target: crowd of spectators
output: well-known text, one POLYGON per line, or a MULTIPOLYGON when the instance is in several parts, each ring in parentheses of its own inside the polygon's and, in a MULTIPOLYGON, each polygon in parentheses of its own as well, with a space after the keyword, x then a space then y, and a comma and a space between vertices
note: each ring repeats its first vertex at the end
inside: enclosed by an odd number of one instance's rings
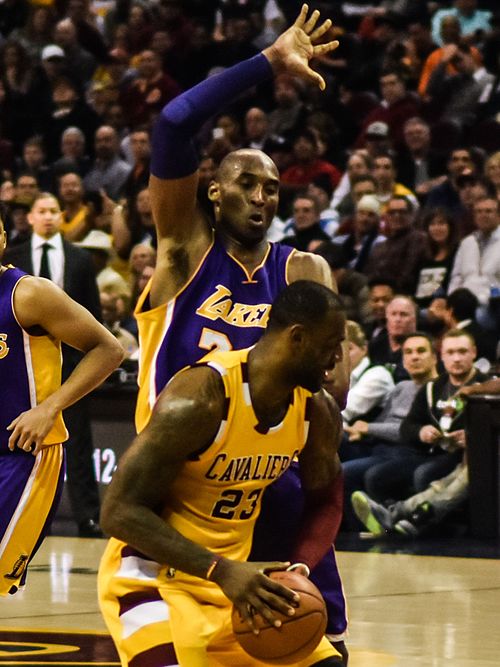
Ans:
MULTIPOLYGON (((322 94, 285 74, 243 95, 202 129, 197 138, 200 157, 199 202, 210 217, 207 187, 222 157, 240 146, 258 148, 269 154, 279 168, 282 184, 279 211, 269 231, 269 239, 321 254, 329 264, 347 306, 353 344, 359 355, 353 376, 356 381, 384 375, 383 399, 388 401, 394 383, 411 378, 402 360, 403 336, 418 329, 432 337, 436 352, 449 329, 466 329, 475 337, 481 371, 488 372, 498 363, 500 317, 500 17, 496 0, 354 0, 314 3, 334 23, 329 36, 339 39, 340 47, 314 64, 328 83, 322 94), (385 371, 366 372, 378 363, 385 371)), ((132 363, 137 354, 137 329, 131 314, 139 294, 154 269, 156 240, 148 189, 151 127, 163 106, 183 90, 266 47, 296 16, 301 2, 273 0, 115 0, 4 0, 0 5, 0 203, 11 250, 30 238, 29 210, 39 191, 56 195, 62 209, 61 235, 92 253, 106 325, 122 340, 132 363)), ((347 441, 354 425, 367 417, 352 407, 364 402, 353 392, 345 415, 347 441)))

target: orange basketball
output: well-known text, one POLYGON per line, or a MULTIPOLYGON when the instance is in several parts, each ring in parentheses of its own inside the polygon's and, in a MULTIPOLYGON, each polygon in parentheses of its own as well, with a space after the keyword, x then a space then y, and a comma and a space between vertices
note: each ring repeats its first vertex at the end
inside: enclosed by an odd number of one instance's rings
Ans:
POLYGON ((304 576, 292 571, 271 572, 270 577, 298 593, 301 598, 293 616, 286 616, 275 612, 277 617, 282 621, 282 625, 278 628, 271 626, 259 615, 255 615, 255 624, 260 630, 259 634, 255 635, 249 625, 241 617, 237 610, 233 608, 232 621, 234 634, 242 648, 251 656, 269 664, 284 665, 295 663, 307 657, 316 647, 325 633, 327 621, 327 614, 325 604, 320 592, 314 584, 304 576))

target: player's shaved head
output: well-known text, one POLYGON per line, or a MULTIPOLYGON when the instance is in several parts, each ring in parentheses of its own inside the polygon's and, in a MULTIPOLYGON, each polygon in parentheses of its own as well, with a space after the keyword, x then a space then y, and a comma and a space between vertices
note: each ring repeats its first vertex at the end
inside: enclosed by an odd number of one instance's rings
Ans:
POLYGON ((265 153, 257 149, 243 148, 229 153, 221 162, 217 170, 216 179, 219 181, 229 176, 233 173, 235 168, 241 169, 242 166, 263 165, 271 169, 275 172, 276 178, 279 178, 278 170, 273 160, 265 153))

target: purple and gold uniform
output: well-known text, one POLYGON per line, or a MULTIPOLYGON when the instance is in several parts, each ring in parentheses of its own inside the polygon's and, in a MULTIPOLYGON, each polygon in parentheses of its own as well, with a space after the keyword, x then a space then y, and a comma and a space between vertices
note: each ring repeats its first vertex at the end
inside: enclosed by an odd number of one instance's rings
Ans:
POLYGON ((230 255, 216 237, 213 241, 192 278, 170 302, 153 309, 147 309, 149 291, 147 287, 139 300, 135 313, 138 322, 141 345, 140 353, 139 388, 136 416, 137 432, 141 431, 148 422, 158 395, 172 377, 181 369, 196 362, 212 349, 228 350, 245 348, 254 344, 261 336, 266 326, 271 305, 275 297, 287 284, 286 276, 288 261, 293 252, 292 248, 271 244, 262 262, 250 275, 244 267, 230 255))
MULTIPOLYGON (((290 258, 295 251, 291 248, 271 243, 262 262, 250 275, 242 265, 228 253, 215 234, 213 241, 189 282, 168 303, 149 309, 149 286, 141 296, 135 311, 139 327, 140 344, 139 391, 136 414, 136 425, 138 433, 146 426, 159 393, 179 370, 194 364, 211 349, 226 350, 247 348, 257 342, 265 328, 272 303, 279 292, 288 284, 287 269, 290 258)), ((106 604, 105 616, 112 635, 123 647, 122 661, 125 666, 136 656, 135 665, 177 665, 171 646, 168 606, 160 595, 159 566, 124 544, 119 550, 116 545, 112 556, 107 550, 105 563, 101 568, 101 597, 120 600, 119 604, 106 604), (138 626, 132 625, 129 632, 120 619, 126 613, 125 618, 137 619, 138 626), (105 576, 106 569, 126 573, 121 577, 105 576), (174 662, 165 662, 167 657, 174 662)), ((341 587, 335 591, 335 602, 329 615, 336 619, 328 631, 338 636, 346 629, 344 596, 341 587)), ((333 568, 334 584, 338 579, 333 549, 328 560, 328 572, 333 568)), ((240 445, 240 456, 246 455, 246 443, 240 445)), ((287 471, 275 484, 286 483, 287 471)), ((275 532, 280 530, 279 523, 274 525, 275 532)), ((294 498, 290 498, 290 503, 299 502, 294 498)), ((240 664, 229 661, 222 664, 240 664)))
POLYGON ((15 289, 27 275, 19 269, 8 267, 0 276, 0 518, 0 595, 15 591, 25 583, 27 566, 43 539, 56 508, 62 486, 64 454, 62 443, 68 436, 61 414, 58 415, 52 428, 44 439, 44 444, 53 446, 45 448, 35 456, 18 448, 13 451, 8 450, 9 432, 6 427, 20 414, 38 405, 61 385, 61 350, 59 344, 47 335, 31 335, 21 327, 17 320, 13 305, 15 289))
MULTIPOLYGON (((266 431, 261 430, 253 408, 247 378, 247 358, 249 349, 229 352, 212 352, 202 360, 221 375, 225 389, 227 412, 211 445, 196 457, 184 464, 161 514, 164 520, 187 538, 223 556, 237 560, 246 560, 250 551, 254 524, 260 509, 260 500, 264 489, 286 471, 306 443, 308 431, 308 402, 311 396, 307 390, 296 387, 283 422, 266 431)), ((111 539, 100 566, 99 587, 101 608, 124 665, 179 665, 183 667, 199 667, 237 665, 244 667, 263 665, 242 651, 232 633, 231 618, 232 604, 216 584, 169 568, 167 564, 157 565, 118 540, 111 539), (155 589, 148 591, 147 583, 154 576, 155 589), (156 642, 160 635, 163 639, 163 656, 156 642)), ((324 638, 315 653, 315 662, 338 654, 324 638)), ((311 665, 310 657, 298 665, 311 665)))

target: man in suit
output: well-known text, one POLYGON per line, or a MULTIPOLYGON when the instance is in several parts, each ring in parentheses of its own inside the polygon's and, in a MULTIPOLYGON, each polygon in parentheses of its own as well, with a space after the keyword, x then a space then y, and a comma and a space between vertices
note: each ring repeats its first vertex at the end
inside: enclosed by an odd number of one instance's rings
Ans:
MULTIPOLYGON (((62 218, 58 200, 51 193, 41 193, 35 199, 27 216, 33 232, 30 240, 6 250, 5 259, 30 274, 51 279, 72 298, 100 320, 100 302, 91 256, 85 251, 64 240, 60 232, 62 218)), ((74 517, 78 525, 79 537, 97 537, 102 535, 98 524, 99 508, 99 498, 93 463, 93 448, 88 399, 83 399, 64 411, 64 418, 70 435, 67 448, 67 468, 68 490, 74 517)), ((63 381, 68 377, 81 358, 81 353, 65 345, 63 349, 63 381)))

